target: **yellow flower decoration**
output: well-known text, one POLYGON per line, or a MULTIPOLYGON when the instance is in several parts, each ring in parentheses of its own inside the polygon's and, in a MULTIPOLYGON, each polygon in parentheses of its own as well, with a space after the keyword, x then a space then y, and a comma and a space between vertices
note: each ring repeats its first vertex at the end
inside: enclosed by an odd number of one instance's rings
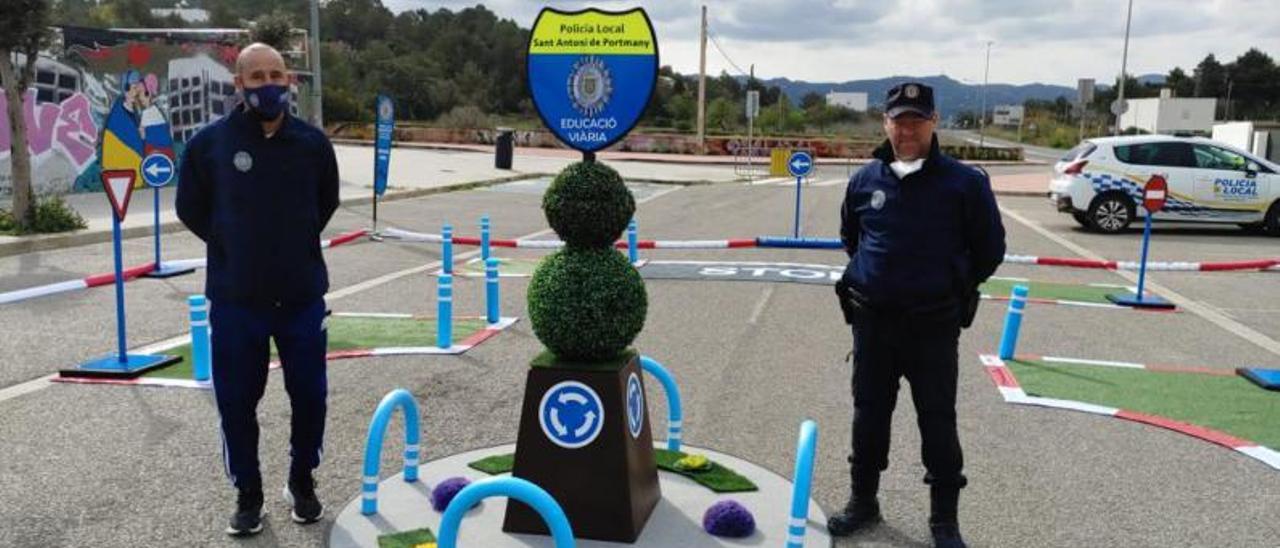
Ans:
POLYGON ((684 457, 675 462, 674 466, 677 470, 692 472, 708 470, 712 465, 705 455, 698 454, 692 454, 684 457))

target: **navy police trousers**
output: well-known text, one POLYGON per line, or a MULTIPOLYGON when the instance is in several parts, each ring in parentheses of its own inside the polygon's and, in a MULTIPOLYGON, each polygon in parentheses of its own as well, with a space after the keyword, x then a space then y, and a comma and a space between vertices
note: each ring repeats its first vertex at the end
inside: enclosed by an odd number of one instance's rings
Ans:
POLYGON ((250 306, 228 301, 211 302, 210 319, 212 346, 212 378, 217 406, 220 416, 224 461, 229 478, 237 488, 261 488, 261 478, 258 457, 259 428, 256 410, 267 383, 271 340, 275 341, 291 406, 290 454, 292 458, 291 473, 310 472, 320 464, 326 413, 327 381, 325 354, 327 348, 326 307, 322 298, 306 304, 267 306, 250 306))

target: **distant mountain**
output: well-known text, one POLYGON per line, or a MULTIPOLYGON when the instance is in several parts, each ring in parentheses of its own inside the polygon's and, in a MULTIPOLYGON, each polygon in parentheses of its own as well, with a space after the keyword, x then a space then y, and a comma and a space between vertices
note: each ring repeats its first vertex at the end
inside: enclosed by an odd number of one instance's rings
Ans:
POLYGON ((1139 76, 1136 78, 1139 83, 1145 85, 1152 85, 1157 86, 1164 85, 1167 79, 1167 75, 1163 74, 1148 74, 1139 76))
MULTIPOLYGON (((966 84, 944 75, 923 77, 895 76, 881 79, 848 81, 841 83, 817 83, 779 78, 762 81, 766 85, 780 87, 793 103, 798 103, 802 97, 811 92, 823 95, 831 91, 844 92, 867 92, 868 102, 874 109, 882 106, 884 97, 889 89, 903 81, 917 81, 933 87, 935 94, 935 99, 942 116, 946 118, 964 111, 979 111, 982 103, 982 84, 966 84)), ((1010 104, 1021 104, 1028 99, 1055 100, 1059 97, 1066 97, 1069 101, 1075 97, 1076 90, 1070 87, 1040 84, 1015 85, 991 83, 987 89, 986 103, 988 110, 995 105, 1010 104)))

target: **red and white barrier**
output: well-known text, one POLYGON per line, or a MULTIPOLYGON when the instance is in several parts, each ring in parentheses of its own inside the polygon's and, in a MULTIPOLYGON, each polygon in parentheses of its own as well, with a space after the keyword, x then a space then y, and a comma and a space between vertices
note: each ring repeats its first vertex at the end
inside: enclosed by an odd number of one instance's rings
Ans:
MULTIPOLYGON (((1160 427, 1216 444, 1239 452, 1264 463, 1276 470, 1280 470, 1280 452, 1251 441, 1238 438, 1219 431, 1158 416, 1133 411, 1070 400, 1030 396, 1022 389, 1013 373, 997 355, 980 355, 982 364, 1007 403, 1077 411, 1111 417, 1160 427)), ((1127 367, 1137 366, 1144 369, 1154 368, 1125 362, 1088 362, 1092 365, 1104 365, 1127 367)), ((1183 368, 1182 372, 1197 372, 1189 368, 1183 368)), ((1087 363, 1080 360, 1071 360, 1076 363, 1087 363)))
MULTIPOLYGON (((1201 272, 1234 271, 1263 270, 1280 271, 1280 259, 1262 259, 1254 260, 1227 262, 1147 262, 1147 271, 1178 271, 1201 272)), ((1016 264, 1094 269, 1135 271, 1140 269, 1140 263, 1128 261, 1109 261, 1075 258, 1044 257, 1021 255, 1006 255, 1004 263, 1009 264, 1016 264)))
MULTIPOLYGON (((0 293, 0 305, 84 289, 112 284, 116 281, 114 273, 95 274, 79 280, 72 280, 0 293)), ((327 249, 355 241, 366 234, 368 230, 360 229, 321 241, 321 249, 327 249)), ((207 264, 206 258, 163 261, 166 267, 179 269, 188 268, 205 268, 207 264)), ((148 263, 126 269, 122 273, 125 282, 134 280, 156 269, 155 263, 148 263)))

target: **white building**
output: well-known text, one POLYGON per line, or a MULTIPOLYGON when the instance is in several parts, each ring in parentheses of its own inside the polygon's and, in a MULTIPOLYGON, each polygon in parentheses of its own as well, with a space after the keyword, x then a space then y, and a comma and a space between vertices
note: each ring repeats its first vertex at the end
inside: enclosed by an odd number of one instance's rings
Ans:
POLYGON ((1242 122, 1229 122, 1213 125, 1212 136, 1213 140, 1232 145, 1274 162, 1280 162, 1280 122, 1261 122, 1246 121, 1242 122))
POLYGON ((170 60, 168 68, 168 101, 169 119, 175 141, 185 142, 207 124, 225 115, 235 103, 234 75, 227 67, 204 54, 191 57, 170 60))
POLYGON ((992 115, 992 124, 998 126, 1008 126, 1013 127, 1020 126, 1024 118, 1025 110, 1024 106, 1020 105, 998 105, 994 107, 992 115))
POLYGON ((1171 134, 1177 132, 1207 135, 1212 131, 1216 108, 1216 98, 1174 98, 1168 90, 1162 90, 1161 98, 1127 99, 1128 110, 1120 118, 1119 123, 1121 131, 1136 128, 1152 134, 1171 134))
POLYGON ((857 112, 866 112, 868 109, 868 94, 864 92, 839 92, 831 91, 825 97, 826 103, 831 106, 838 106, 850 109, 857 112))

